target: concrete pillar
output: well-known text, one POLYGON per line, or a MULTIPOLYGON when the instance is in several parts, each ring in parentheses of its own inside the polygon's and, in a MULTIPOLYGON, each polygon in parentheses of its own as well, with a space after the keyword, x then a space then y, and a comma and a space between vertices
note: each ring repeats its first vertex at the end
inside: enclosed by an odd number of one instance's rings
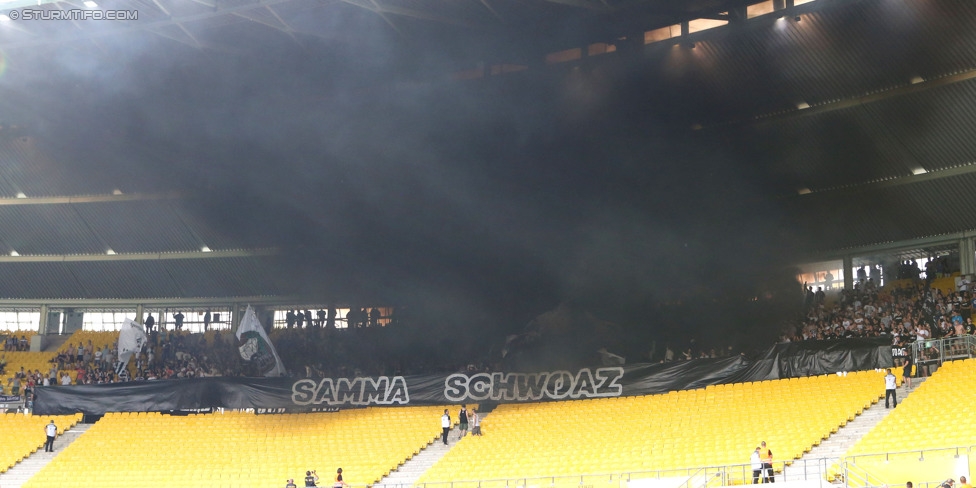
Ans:
POLYGON ((48 305, 44 304, 40 306, 40 312, 38 334, 46 334, 47 332, 48 314, 49 310, 48 305))
POLYGON ((971 238, 962 238, 959 242, 959 250, 960 270, 962 275, 970 275, 976 273, 976 246, 971 238))
POLYGON ((135 320, 138 324, 142 325, 143 324, 144 312, 144 308, 142 304, 138 304, 136 308, 136 316, 135 320))
POLYGON ((239 325, 240 321, 243 317, 243 313, 241 309, 241 305, 238 303, 233 303, 231 310, 231 332, 236 335, 239 325))
POLYGON ((845 256, 843 259, 844 287, 847 290, 853 290, 855 278, 853 268, 853 260, 852 256, 845 256))

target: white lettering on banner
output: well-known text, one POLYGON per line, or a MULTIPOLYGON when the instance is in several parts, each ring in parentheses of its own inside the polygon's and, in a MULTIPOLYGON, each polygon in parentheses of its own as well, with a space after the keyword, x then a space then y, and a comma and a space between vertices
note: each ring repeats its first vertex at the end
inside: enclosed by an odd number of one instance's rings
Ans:
POLYGON ((377 378, 359 377, 351 379, 343 378, 338 379, 326 378, 319 381, 308 379, 299 380, 294 383, 292 389, 292 400, 294 404, 304 406, 313 404, 318 405, 322 404, 333 405, 345 404, 362 406, 367 405, 386 405, 399 404, 403 405, 409 403, 409 393, 405 379, 401 376, 388 377, 382 376, 377 378))
POLYGON ((444 397, 451 402, 459 402, 465 400, 481 401, 489 399, 495 400, 518 401, 540 400, 544 398, 553 400, 587 398, 613 397, 622 395, 622 386, 618 383, 624 373, 623 367, 608 367, 594 370, 582 369, 574 376, 568 371, 559 371, 527 374, 523 373, 478 373, 470 376, 463 374, 452 374, 445 379, 444 397))

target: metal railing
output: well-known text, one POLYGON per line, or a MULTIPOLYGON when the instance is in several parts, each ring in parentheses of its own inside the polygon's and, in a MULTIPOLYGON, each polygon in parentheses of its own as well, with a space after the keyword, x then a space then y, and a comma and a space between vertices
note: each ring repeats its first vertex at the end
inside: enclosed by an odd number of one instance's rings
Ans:
MULTIPOLYGON (((976 336, 964 335, 964 336, 918 341, 911 344, 913 360, 919 369, 925 368, 938 367, 946 361, 976 357, 976 336)), ((928 373, 933 373, 934 369, 928 373)))
MULTIPOLYGON (((857 465, 857 461, 878 461, 882 460, 886 462, 895 461, 904 456, 910 456, 919 460, 924 460, 927 456, 953 456, 957 458, 961 456, 967 456, 976 452, 976 445, 910 450, 862 454, 845 457, 838 462, 844 477, 845 484, 849 486, 853 485, 865 488, 896 488, 903 485, 890 485, 857 465)), ((939 488, 945 481, 920 481, 912 483, 914 488, 939 488)))
MULTIPOLYGON (((723 486, 753 484, 755 476, 751 463, 652 470, 510 478, 505 478, 418 483, 374 484, 364 488, 627 488, 631 481, 672 479, 672 488, 715 488, 723 486)), ((926 449, 862 454, 840 458, 820 458, 773 462, 773 469, 776 482, 820 480, 843 481, 846 486, 852 485, 867 488, 904 488, 904 485, 894 485, 886 483, 857 464, 857 460, 887 460, 908 454, 921 459, 929 455, 948 455, 959 456, 976 454, 976 445, 926 449)), ((914 488, 940 488, 944 481, 919 481, 914 483, 914 488)))
MULTIPOLYGON (((626 488, 630 482, 647 479, 684 479, 680 483, 671 485, 675 488, 712 488, 740 484, 753 484, 754 472, 750 463, 739 464, 640 471, 610 472, 572 475, 446 481, 411 484, 373 484, 372 488, 560 488, 568 487, 591 488, 626 488)), ((828 470, 839 461, 835 458, 820 458, 807 460, 779 461, 772 464, 776 482, 821 479, 828 475, 828 470)))

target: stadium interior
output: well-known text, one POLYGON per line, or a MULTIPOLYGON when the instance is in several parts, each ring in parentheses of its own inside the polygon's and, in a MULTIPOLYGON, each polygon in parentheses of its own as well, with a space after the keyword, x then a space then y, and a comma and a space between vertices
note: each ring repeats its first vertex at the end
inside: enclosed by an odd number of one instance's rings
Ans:
POLYGON ((976 34, 976 2, 942 0, 372 0, 0 0, 0 442, 0 487, 252 488, 296 485, 366 488, 710 488, 774 482, 793 488, 968 488, 976 453, 976 34))

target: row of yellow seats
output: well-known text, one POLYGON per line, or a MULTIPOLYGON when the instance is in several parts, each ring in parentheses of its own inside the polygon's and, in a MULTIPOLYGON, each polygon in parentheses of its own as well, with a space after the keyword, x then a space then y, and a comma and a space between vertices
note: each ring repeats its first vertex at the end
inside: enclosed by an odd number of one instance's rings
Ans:
POLYGON ((3 434, 0 438, 0 472, 6 471, 26 457, 40 449, 46 441, 45 427, 52 419, 57 424, 59 435, 82 420, 81 415, 65 416, 34 416, 22 414, 9 414, 0 414, 0 430, 3 434))
POLYGON ((309 469, 317 469, 321 475, 341 466, 346 471, 345 480, 353 484, 373 484, 431 442, 440 431, 440 417, 444 406, 427 407, 368 408, 330 413, 267 415, 235 413, 196 415, 181 417, 153 414, 108 414, 33 478, 27 486, 44 487, 89 471, 92 452, 98 452, 99 456, 117 460, 112 470, 100 470, 71 485, 80 487, 111 485, 122 479, 127 486, 150 482, 165 486, 185 486, 187 481, 202 476, 193 486, 214 486, 238 480, 264 484, 278 484, 309 469), (165 464, 152 463, 143 453, 160 451, 169 453, 165 464))
POLYGON ((586 474, 598 470, 620 471, 745 463, 756 444, 765 438, 780 461, 797 458, 883 396, 883 371, 869 371, 849 374, 740 384, 649 396, 501 406, 483 419, 484 437, 466 437, 422 478, 422 482, 489 479, 499 475, 512 478, 536 475, 586 474), (749 400, 748 408, 729 408, 744 398, 749 400), (540 444, 524 439, 543 439, 540 444), (755 392, 763 392, 762 398, 755 398, 755 392), (824 398, 831 399, 826 408, 824 398))
POLYGON ((976 426, 972 420, 976 407, 976 358, 944 363, 939 369, 906 398, 902 398, 896 408, 848 451, 847 456, 896 451, 906 451, 976 445, 976 426))

